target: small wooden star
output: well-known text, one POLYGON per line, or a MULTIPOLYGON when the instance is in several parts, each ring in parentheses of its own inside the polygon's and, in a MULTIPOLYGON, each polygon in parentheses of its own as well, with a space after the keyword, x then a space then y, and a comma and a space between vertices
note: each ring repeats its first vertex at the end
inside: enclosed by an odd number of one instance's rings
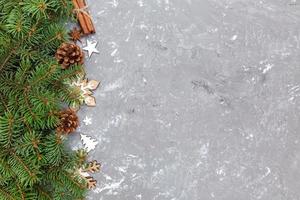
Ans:
POLYGON ((80 39, 82 35, 82 31, 79 29, 76 28, 78 27, 74 27, 70 33, 69 34, 69 35, 74 42, 79 41, 81 42, 80 39))

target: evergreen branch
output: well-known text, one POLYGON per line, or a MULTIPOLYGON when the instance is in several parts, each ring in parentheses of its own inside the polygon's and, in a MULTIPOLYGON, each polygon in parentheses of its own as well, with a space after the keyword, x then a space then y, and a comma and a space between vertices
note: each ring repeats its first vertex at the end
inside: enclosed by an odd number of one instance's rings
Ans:
POLYGON ((64 8, 67 8, 67 4, 65 0, 61 0, 62 4, 63 4, 64 8))
POLYGON ((27 89, 25 89, 24 94, 24 99, 27 107, 30 113, 33 118, 33 121, 37 119, 37 118, 36 114, 32 111, 31 106, 29 102, 28 94, 29 90, 27 89))
POLYGON ((53 55, 61 43, 67 41, 68 38, 64 23, 72 15, 71 1, 61 0, 0 0, 0 50, 0 179, 0 199, 11 200, 49 200, 53 199, 62 200, 72 200, 82 198, 86 189, 82 180, 76 175, 76 170, 79 166, 73 155, 69 153, 61 135, 54 132, 58 121, 57 112, 62 108, 62 104, 77 100, 78 96, 73 93, 64 81, 74 78, 77 74, 82 72, 81 66, 76 67, 65 70, 61 70, 53 55), (48 172, 53 174, 48 176, 48 172))
POLYGON ((14 121, 14 117, 10 112, 6 112, 4 116, 0 116, 0 143, 3 147, 7 147, 6 148, 11 146, 13 142, 13 135, 15 131, 16 127, 15 120, 14 121))
POLYGON ((2 103, 2 106, 4 106, 6 112, 8 112, 8 110, 7 103, 5 101, 3 96, 1 92, 0 93, 0 99, 2 103))
POLYGON ((57 33, 56 34, 56 35, 45 42, 44 44, 47 44, 57 39, 60 40, 62 40, 64 36, 63 37, 64 34, 60 32, 59 32, 57 33))
POLYGON ((27 127, 28 132, 32 132, 33 130, 29 125, 27 122, 25 117, 22 117, 21 119, 25 125, 26 129, 27 127))
POLYGON ((16 47, 13 49, 11 51, 8 55, 4 60, 2 64, 0 66, 0 73, 2 71, 4 67, 10 59, 10 58, 14 53, 15 55, 16 49, 18 49, 20 45, 18 43, 17 47, 16 47))
POLYGON ((24 168, 30 176, 31 177, 35 177, 36 175, 36 174, 30 171, 29 167, 25 164, 21 158, 14 153, 12 153, 12 155, 24 168))
POLYGON ((1 174, 3 179, 9 179, 13 177, 14 176, 15 176, 14 172, 11 169, 7 162, 8 161, 6 161, 2 159, 4 158, 0 159, 0 174, 1 174))
POLYGON ((62 76, 58 79, 58 82, 60 82, 64 80, 72 78, 77 75, 83 72, 83 69, 77 69, 79 70, 74 70, 73 72, 66 74, 62 76))
POLYGON ((25 192, 23 192, 21 187, 20 186, 18 182, 17 185, 17 186, 22 199, 23 200, 27 200, 25 199, 26 197, 25 192))
MULTIPOLYGON (((13 54, 15 54, 17 49, 19 49, 20 45, 27 39, 31 37, 32 37, 32 32, 29 32, 26 38, 22 39, 22 41, 17 44, 10 52, 6 58, 5 58, 3 63, 0 66, 0 72, 2 71, 4 67, 10 59, 13 54)), ((41 21, 37 21, 35 25, 32 27, 37 27, 40 22, 41 21)))
POLYGON ((73 178, 70 176, 71 175, 64 172, 61 173, 65 176, 65 177, 79 188, 81 189, 85 189, 86 187, 78 182, 73 178))
POLYGON ((42 76, 33 82, 32 81, 31 86, 35 86, 36 85, 47 78, 48 77, 54 76, 53 75, 56 70, 57 70, 58 66, 59 65, 51 65, 50 68, 50 70, 42 76))
POLYGON ((40 193, 45 197, 50 200, 52 200, 52 199, 47 192, 46 192, 39 186, 36 187, 36 188, 39 192, 40 193))
POLYGON ((13 194, 11 194, 0 187, 0 193, 2 193, 7 199, 8 200, 17 200, 11 195, 13 194))
POLYGON ((13 128, 13 121, 14 123, 12 116, 9 116, 8 123, 9 124, 8 131, 8 144, 11 144, 12 142, 13 128))

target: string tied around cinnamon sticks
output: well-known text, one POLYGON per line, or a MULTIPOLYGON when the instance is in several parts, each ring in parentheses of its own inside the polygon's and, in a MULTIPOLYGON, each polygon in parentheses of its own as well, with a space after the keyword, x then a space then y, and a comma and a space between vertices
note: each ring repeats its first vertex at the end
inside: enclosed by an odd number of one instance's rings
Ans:
POLYGON ((76 14, 82 13, 87 17, 91 19, 92 19, 88 11, 88 6, 86 6, 82 8, 77 8, 73 9, 73 12, 76 14))
POLYGON ((95 33, 95 29, 93 23, 92 18, 89 13, 88 11, 88 7, 86 4, 85 0, 72 0, 73 2, 74 7, 73 12, 76 14, 80 25, 83 33, 86 34, 86 35, 95 33))

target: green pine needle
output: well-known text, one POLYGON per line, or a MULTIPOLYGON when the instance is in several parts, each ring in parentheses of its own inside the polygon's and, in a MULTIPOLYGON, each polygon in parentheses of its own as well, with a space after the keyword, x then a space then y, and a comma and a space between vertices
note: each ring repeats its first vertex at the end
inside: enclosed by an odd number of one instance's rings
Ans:
POLYGON ((73 18, 71 1, 63 0, 0 0, 0 123, 0 200, 72 200, 85 198, 86 190, 86 181, 79 175, 78 170, 85 163, 85 159, 66 147, 66 138, 55 132, 56 128, 59 124, 59 111, 63 109, 64 105, 76 105, 82 100, 79 91, 70 87, 69 82, 83 72, 82 66, 73 66, 68 69, 63 70, 54 57, 56 50, 63 42, 68 41, 68 34, 64 25, 73 18))

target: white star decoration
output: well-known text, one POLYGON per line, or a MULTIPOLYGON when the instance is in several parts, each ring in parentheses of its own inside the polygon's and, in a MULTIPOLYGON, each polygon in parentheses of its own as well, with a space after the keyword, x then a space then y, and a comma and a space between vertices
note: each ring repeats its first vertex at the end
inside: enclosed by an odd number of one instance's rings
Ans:
POLYGON ((91 125, 92 123, 92 119, 87 116, 86 116, 84 120, 83 121, 85 125, 91 125))
POLYGON ((81 135, 81 139, 85 149, 86 149, 87 152, 91 152, 89 151, 94 150, 98 143, 98 141, 97 141, 94 139, 93 139, 89 136, 83 134, 79 134, 81 135))
POLYGON ((99 52, 96 48, 98 42, 92 42, 88 40, 87 41, 87 46, 84 47, 83 50, 88 51, 88 55, 90 58, 92 54, 95 53, 99 53, 99 52))

